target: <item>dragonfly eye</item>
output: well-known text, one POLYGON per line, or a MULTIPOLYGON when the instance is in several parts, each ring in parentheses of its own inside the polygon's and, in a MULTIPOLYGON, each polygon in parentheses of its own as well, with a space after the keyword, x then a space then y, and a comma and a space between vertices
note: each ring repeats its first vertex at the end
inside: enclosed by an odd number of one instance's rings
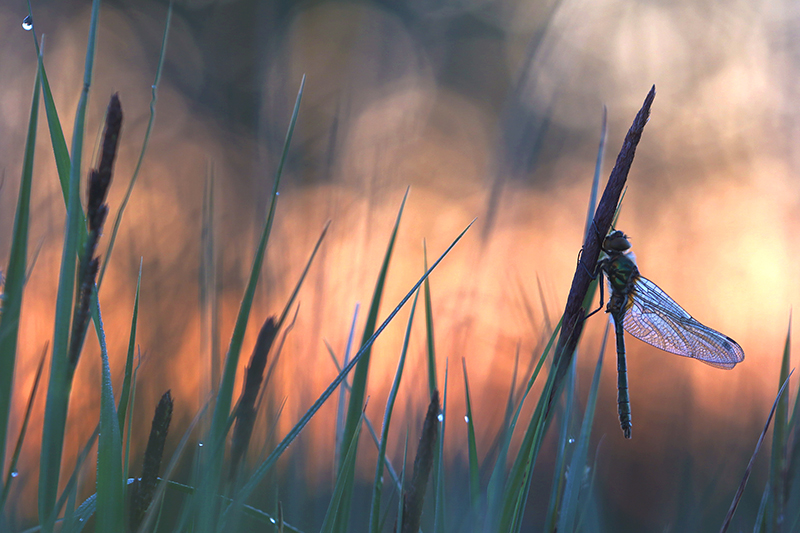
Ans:
POLYGON ((623 252, 631 248, 631 244, 625 234, 621 231, 615 230, 608 235, 605 239, 602 246, 603 250, 610 252, 623 252))

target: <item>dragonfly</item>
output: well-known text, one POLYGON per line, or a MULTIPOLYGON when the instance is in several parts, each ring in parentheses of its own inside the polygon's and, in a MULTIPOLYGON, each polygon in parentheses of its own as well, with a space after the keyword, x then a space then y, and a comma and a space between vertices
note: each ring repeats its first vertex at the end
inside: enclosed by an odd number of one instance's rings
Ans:
POLYGON ((608 280, 610 295, 606 310, 614 319, 616 338, 618 378, 618 412, 621 427, 625 438, 631 439, 631 411, 623 330, 643 341, 667 352, 696 359, 717 368, 730 369, 744 360, 744 353, 739 344, 729 337, 704 325, 695 319, 653 282, 640 275, 628 236, 621 231, 615 230, 607 235, 602 244, 603 255, 597 265, 597 271, 600 276, 601 309, 603 300, 603 275, 608 280))

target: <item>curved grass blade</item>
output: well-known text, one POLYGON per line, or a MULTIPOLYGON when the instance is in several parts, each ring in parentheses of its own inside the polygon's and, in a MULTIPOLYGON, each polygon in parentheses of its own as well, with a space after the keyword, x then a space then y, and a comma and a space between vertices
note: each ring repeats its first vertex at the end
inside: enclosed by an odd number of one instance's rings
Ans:
MULTIPOLYGON (((40 77, 37 70, 35 80, 25 147, 21 179, 16 210, 14 219, 13 234, 1 306, 0 323, 0 480, 3 480, 3 470, 12 398, 14 370, 17 353, 17 344, 26 272, 30 204, 40 89, 39 83, 40 77)), ((5 497, 0 502, 0 512, 2 512, 5 497)))
MULTIPOLYGON (((424 285, 424 295, 426 328, 426 338, 429 388, 429 394, 432 395, 434 390, 438 390, 437 381, 436 362, 434 336, 434 329, 430 287, 429 279, 426 279, 424 285)), ((423 242, 424 270, 427 270, 427 250, 426 241, 423 242)))
POLYGON ((300 290, 308 272, 330 226, 331 222, 329 219, 325 224, 302 273, 277 322, 277 329, 280 329, 284 323, 289 312, 300 290))
POLYGON ((462 365, 464 381, 466 408, 467 435, 468 441, 469 473, 470 503, 471 509, 474 514, 478 512, 480 501, 479 470, 473 415, 471 405, 471 399, 467 371, 466 360, 462 356, 462 365))
POLYGON ((600 140, 597 153, 595 170, 591 188, 589 204, 587 212, 587 217, 584 230, 584 240, 586 240, 587 235, 590 230, 594 217, 599 185, 603 162, 608 130, 607 125, 607 108, 604 104, 603 110, 600 140))
POLYGON ((223 531, 227 520, 231 515, 255 489, 258 484, 274 465, 283 453, 304 428, 321 407, 346 378, 374 342, 430 274, 434 270, 474 224, 474 219, 454 240, 401 300, 395 308, 344 368, 300 419, 273 451, 253 472, 249 480, 238 492, 234 504, 225 511, 219 525, 218 530, 223 531))
POLYGON ((387 399, 382 428, 375 474, 373 485, 372 499, 370 515, 370 533, 379 533, 380 519, 380 506, 383 483, 383 475, 389 428, 396 399, 403 373, 417 301, 419 294, 419 290, 415 295, 411 309, 398 365, 390 392, 387 399))
MULTIPOLYGON (((371 351, 371 347, 363 351, 363 356, 356 365, 351 384, 349 401, 343 435, 343 442, 350 442, 356 426, 359 422, 362 408, 365 398, 371 351)), ((362 339, 362 346, 374 333, 386 278, 401 218, 410 188, 407 188, 400 207, 390 238, 373 294, 362 339)), ((347 531, 353 488, 352 481, 345 486, 341 501, 342 509, 337 514, 337 521, 336 530, 347 531)), ((338 465, 337 477, 344 476, 349 479, 354 479, 353 475, 344 470, 344 462, 338 465)), ((356 449, 359 443, 355 442, 356 449)))
MULTIPOLYGON (((335 484, 333 495, 320 530, 323 533, 334 533, 337 520, 337 516, 341 509, 340 503, 346 486, 348 482, 347 476, 339 476, 335 484)), ((355 464, 357 447, 355 443, 360 435, 362 424, 358 424, 348 447, 348 451, 345 457, 343 465, 348 467, 343 471, 355 476, 355 464)))
MULTIPOLYGON (((39 484, 39 519, 45 533, 52 532, 55 519, 53 512, 58 486, 66 421, 74 367, 68 359, 67 353, 69 344, 70 322, 76 278, 76 260, 80 235, 85 235, 85 229, 80 226, 83 218, 80 200, 80 177, 86 109, 92 78, 100 0, 93 0, 87 46, 83 84, 74 122, 69 177, 67 217, 56 304, 53 349, 42 439, 39 484)), ((40 71, 44 67, 40 59, 40 71)))
MULTIPOLYGON (((335 457, 335 465, 340 464, 341 449, 344 430, 344 426, 346 411, 345 405, 347 400, 347 395, 349 391, 349 385, 346 379, 342 384, 339 396, 339 401, 337 409, 336 428, 335 457)), ((348 365, 355 333, 357 319, 360 307, 357 302, 354 312, 343 361, 344 366, 348 365)), ((334 360, 334 362, 337 367, 337 373, 342 371, 330 346, 328 345, 329 351, 334 360)))
POLYGON ((9 466, 9 470, 0 497, 0 513, 2 513, 3 508, 10 490, 10 485, 17 474, 16 467, 19 458, 29 422, 33 406, 45 361, 49 345, 49 343, 44 347, 40 361, 38 366, 30 393, 23 421, 14 451, 9 466))
MULTIPOLYGON (((444 391, 441 410, 437 418, 441 425, 441 429, 438 431, 437 442, 434 458, 434 473, 433 478, 435 490, 435 502, 434 531, 437 533, 443 533, 446 531, 445 514, 444 457, 443 458, 445 429, 448 415, 447 410, 449 361, 445 361, 444 391)), ((438 397, 438 392, 435 392, 438 397)))
POLYGON ((779 401, 789 382, 789 379, 793 373, 793 370, 784 382, 779 391, 774 402, 764 427, 758 440, 754 451, 749 461, 742 479, 720 530, 720 533, 725 533, 730 525, 730 523, 742 497, 746 485, 752 470, 756 456, 765 438, 767 431, 778 406, 779 401))
MULTIPOLYGON (((96 323, 97 335, 100 341, 102 364, 102 380, 100 414, 100 432, 98 437, 97 468, 97 514, 96 531, 124 531, 124 482, 122 470, 122 449, 120 429, 113 394, 112 382, 105 336, 101 319, 96 323)), ((96 312, 101 316, 98 303, 96 312)))
MULTIPOLYGON (((517 531, 520 526, 520 519, 525 507, 525 497, 528 491, 530 478, 546 428, 550 419, 547 409, 547 400, 553 388, 556 372, 551 371, 545 384, 544 389, 529 423, 519 450, 507 479, 502 500, 502 507, 497 532, 504 532, 517 531)), ((541 366, 540 362, 530 382, 512 422, 515 426, 520 409, 541 366)), ((552 338, 544 351, 546 355, 552 345, 552 338)), ((561 325, 561 320, 554 334, 554 338, 561 325)))
MULTIPOLYGON (((560 508, 564 491, 564 484, 566 479, 567 457, 567 450, 574 447, 568 445, 570 441, 575 441, 570 436, 573 423, 574 403, 577 375, 576 363, 573 361, 568 372, 566 400, 562 415, 557 447, 557 452, 553 476, 553 483, 545 526, 543 530, 547 532, 554 531, 558 520, 558 512, 560 508)), ((560 405, 556 405, 555 413, 559 412, 560 405)))
POLYGON ((577 530, 579 509, 578 504, 581 490, 584 485, 584 473, 586 465, 589 444, 594 417, 601 373, 609 327, 607 323, 586 406, 585 412, 576 446, 570 462, 569 475, 566 481, 559 517, 557 531, 566 532, 577 530))
MULTIPOLYGON (((786 510, 786 489, 787 459, 786 455, 789 434, 788 427, 788 394, 778 402, 775 414, 775 420, 773 426, 772 447, 770 461, 770 484, 772 497, 768 501, 764 516, 769 522, 768 531, 780 531, 785 518, 784 514, 786 510)), ((779 384, 784 382, 788 378, 790 365, 791 351, 791 314, 790 314, 782 360, 779 380, 779 384)))
POLYGON ((150 137, 156 114, 157 91, 162 71, 165 56, 173 6, 172 0, 169 1, 168 8, 164 31, 159 55, 158 64, 154 81, 151 87, 152 91, 150 106, 150 115, 143 142, 135 168, 127 189, 115 219, 108 246, 98 277, 97 287, 101 287, 105 272, 111 256, 124 212, 130 198, 134 186, 137 180, 150 137))
POLYGON ((225 439, 229 425, 228 421, 231 411, 232 396, 236 372, 249 316, 275 214, 280 181, 294 131, 305 84, 305 77, 303 75, 290 121, 280 161, 276 172, 269 209, 256 252, 248 283, 244 293, 224 364, 223 374, 216 400, 208 442, 214 444, 209 454, 209 463, 206 468, 206 478, 201 485, 197 501, 199 511, 198 524, 201 533, 212 528, 216 520, 216 503, 214 496, 219 485, 221 473, 225 439))
MULTIPOLYGON (((119 427, 121 432, 124 431, 124 424, 126 417, 128 403, 130 399, 132 374, 138 318, 139 301, 143 261, 140 257, 140 263, 135 294, 134 306, 130 332, 128 349, 126 359, 126 364, 121 393, 117 410, 119 427)), ((127 460, 126 462, 126 473, 127 471, 127 460)))

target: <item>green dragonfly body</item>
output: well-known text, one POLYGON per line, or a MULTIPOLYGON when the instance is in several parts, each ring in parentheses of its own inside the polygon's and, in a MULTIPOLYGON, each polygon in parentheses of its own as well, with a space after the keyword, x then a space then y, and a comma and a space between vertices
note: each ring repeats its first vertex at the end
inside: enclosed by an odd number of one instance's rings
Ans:
POLYGON ((605 255, 598 264, 599 271, 608 279, 611 293, 606 310, 612 317, 615 323, 618 376, 618 409, 620 422, 625 438, 631 438, 631 412, 623 330, 642 340, 664 351, 697 359, 718 368, 730 369, 744 359, 744 351, 734 340, 698 322, 655 284, 640 275, 626 235, 620 231, 613 231, 604 239, 603 248, 605 255))

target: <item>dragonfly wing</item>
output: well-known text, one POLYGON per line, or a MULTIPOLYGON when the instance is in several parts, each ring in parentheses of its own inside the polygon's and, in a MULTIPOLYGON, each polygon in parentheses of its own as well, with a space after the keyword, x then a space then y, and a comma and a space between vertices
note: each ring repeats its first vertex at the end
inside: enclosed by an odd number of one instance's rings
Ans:
POLYGON ((694 358, 719 368, 730 369, 745 358, 741 347, 732 339, 702 324, 696 320, 654 283, 640 276, 634 281, 634 286, 623 320, 623 328, 637 338, 667 352, 694 358))

